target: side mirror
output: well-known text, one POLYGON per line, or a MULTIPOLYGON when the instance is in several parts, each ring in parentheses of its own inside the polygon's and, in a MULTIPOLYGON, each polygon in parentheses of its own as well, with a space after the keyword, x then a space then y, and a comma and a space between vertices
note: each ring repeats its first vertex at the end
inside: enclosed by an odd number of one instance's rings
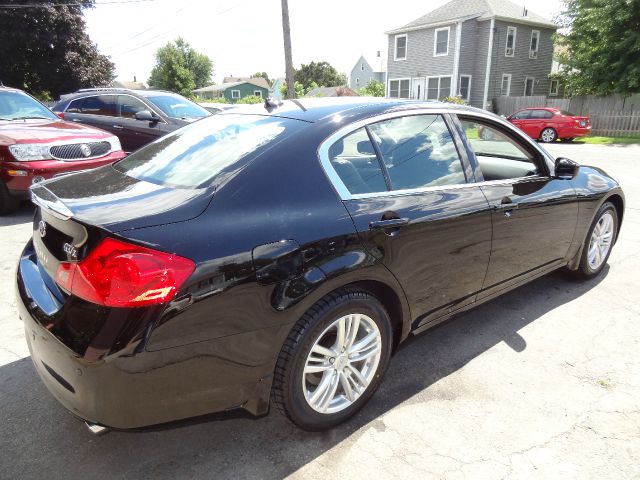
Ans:
POLYGON ((579 170, 579 165, 575 162, 567 158, 560 157, 556 159, 555 164, 555 178, 562 179, 573 179, 577 174, 579 170))
POLYGON ((159 120, 157 116, 150 111, 148 110, 143 110, 136 112, 135 117, 136 120, 153 122, 157 122, 159 120))

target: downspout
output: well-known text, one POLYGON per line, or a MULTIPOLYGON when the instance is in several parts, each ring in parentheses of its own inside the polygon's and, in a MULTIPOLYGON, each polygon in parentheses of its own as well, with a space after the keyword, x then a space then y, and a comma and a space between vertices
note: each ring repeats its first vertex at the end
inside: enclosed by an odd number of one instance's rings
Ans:
POLYGON ((495 23, 495 18, 492 18, 490 24, 490 31, 488 51, 487 56, 486 67, 484 88, 483 101, 483 107, 481 108, 487 109, 487 104, 489 85, 490 74, 492 54, 493 43, 495 23))
POLYGON ((459 79, 458 81, 459 68, 460 52, 461 44, 460 46, 461 39, 462 21, 458 21, 456 28, 456 44, 454 58, 454 67, 452 77, 452 85, 453 93, 450 92, 450 95, 456 96, 460 93, 459 90, 459 79))

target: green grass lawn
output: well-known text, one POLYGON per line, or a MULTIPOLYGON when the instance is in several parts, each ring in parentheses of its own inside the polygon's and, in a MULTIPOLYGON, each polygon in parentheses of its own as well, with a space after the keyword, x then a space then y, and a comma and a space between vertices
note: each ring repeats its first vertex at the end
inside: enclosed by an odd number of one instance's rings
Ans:
POLYGON ((616 137, 594 136, 589 136, 576 139, 575 142, 581 142, 589 144, 600 144, 604 145, 613 144, 640 144, 640 136, 622 137, 616 137))

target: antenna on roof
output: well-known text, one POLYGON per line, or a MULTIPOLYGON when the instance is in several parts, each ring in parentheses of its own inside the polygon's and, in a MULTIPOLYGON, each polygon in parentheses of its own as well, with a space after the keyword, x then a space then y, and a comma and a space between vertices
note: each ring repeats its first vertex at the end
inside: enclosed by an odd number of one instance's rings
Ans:
POLYGON ((269 97, 265 99, 265 103, 264 106, 265 108, 269 113, 283 104, 283 102, 277 99, 276 99, 269 97))

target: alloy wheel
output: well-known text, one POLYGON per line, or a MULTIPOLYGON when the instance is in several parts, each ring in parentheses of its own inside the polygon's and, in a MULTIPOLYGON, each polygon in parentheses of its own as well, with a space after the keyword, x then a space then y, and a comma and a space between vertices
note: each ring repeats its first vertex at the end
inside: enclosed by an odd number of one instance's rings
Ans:
POLYGON ((371 317, 360 313, 351 313, 338 318, 320 334, 314 343, 306 360, 302 377, 302 385, 305 398, 310 407, 319 413, 330 414, 342 411, 358 400, 367 389, 376 373, 382 352, 382 340, 379 328, 371 317))
POLYGON ((542 131, 541 136, 542 141, 546 143, 550 143, 554 141, 556 138, 556 134, 554 130, 550 128, 547 128, 542 131))
POLYGON ((606 259, 612 244, 614 232, 614 226, 615 222, 611 213, 609 211, 604 212, 594 227, 591 235, 587 254, 587 258, 589 266, 592 270, 597 270, 606 259))

